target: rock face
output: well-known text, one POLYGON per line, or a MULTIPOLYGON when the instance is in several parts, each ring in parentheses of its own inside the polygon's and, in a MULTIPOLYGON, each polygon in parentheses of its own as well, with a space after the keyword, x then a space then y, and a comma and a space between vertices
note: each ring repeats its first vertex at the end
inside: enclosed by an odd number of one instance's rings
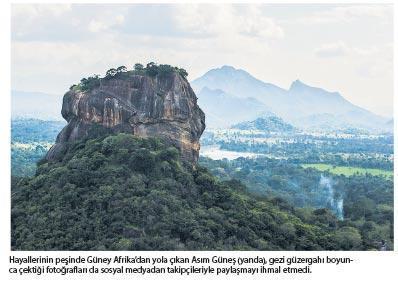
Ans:
POLYGON ((177 73, 173 73, 166 76, 128 75, 122 79, 101 79, 98 87, 86 92, 70 90, 64 95, 62 109, 62 116, 67 120, 68 124, 57 136, 56 143, 47 153, 46 160, 55 160, 67 148, 67 142, 71 142, 88 137, 90 131, 99 131, 103 130, 113 133, 126 132, 142 137, 158 137, 170 144, 180 149, 183 160, 193 163, 197 162, 200 148, 199 139, 205 128, 205 115, 197 104, 197 97, 186 79, 177 73))

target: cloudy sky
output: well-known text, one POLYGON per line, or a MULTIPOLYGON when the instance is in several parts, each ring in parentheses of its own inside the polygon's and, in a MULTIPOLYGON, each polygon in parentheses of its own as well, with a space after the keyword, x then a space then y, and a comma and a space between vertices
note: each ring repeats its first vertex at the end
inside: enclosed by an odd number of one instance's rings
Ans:
POLYGON ((12 11, 12 85, 13 90, 36 91, 61 95, 82 77, 94 74, 102 74, 111 67, 123 65, 130 67, 137 62, 146 63, 150 61, 180 66, 189 71, 189 79, 193 80, 212 68, 228 65, 243 69, 264 81, 288 88, 293 80, 298 79, 308 84, 332 91, 338 91, 351 102, 385 116, 392 116, 393 82, 393 10, 391 5, 321 5, 307 4, 295 5, 289 4, 279 5, 185 4, 163 5, 159 4, 143 5, 53 5, 13 4, 12 11))

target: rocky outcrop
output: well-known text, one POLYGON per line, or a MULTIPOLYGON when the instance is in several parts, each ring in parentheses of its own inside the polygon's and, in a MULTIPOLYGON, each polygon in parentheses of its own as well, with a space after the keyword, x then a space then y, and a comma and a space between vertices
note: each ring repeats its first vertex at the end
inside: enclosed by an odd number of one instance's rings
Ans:
POLYGON ((122 78, 100 79, 99 86, 84 92, 77 89, 68 91, 63 97, 62 115, 68 122, 67 126, 60 132, 56 140, 56 144, 50 149, 46 156, 46 160, 56 160, 65 149, 69 143, 89 136, 92 132, 105 130, 113 133, 126 132, 142 137, 158 137, 181 150, 181 157, 186 161, 196 163, 198 159, 200 146, 199 139, 205 128, 205 115, 197 104, 197 97, 186 79, 177 73, 172 73, 165 76, 127 75, 122 78))

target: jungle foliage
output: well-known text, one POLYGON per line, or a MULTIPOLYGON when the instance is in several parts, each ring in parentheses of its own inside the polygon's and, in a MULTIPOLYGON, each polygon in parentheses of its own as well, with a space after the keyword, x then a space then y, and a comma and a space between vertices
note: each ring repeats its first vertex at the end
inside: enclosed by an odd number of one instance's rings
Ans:
POLYGON ((99 77, 101 76, 96 74, 86 78, 82 78, 80 82, 71 86, 70 90, 86 92, 84 91, 90 91, 100 86, 101 84, 101 80, 122 79, 125 79, 132 75, 137 75, 155 77, 166 77, 171 75, 175 73, 181 75, 185 80, 188 75, 187 71, 182 68, 176 67, 166 64, 158 64, 151 62, 145 66, 139 63, 134 64, 133 70, 128 70, 127 66, 121 66, 107 70, 104 77, 99 77))
MULTIPOLYGON (((282 199, 252 196, 242 183, 234 179, 221 181, 200 165, 195 167, 181 163, 177 149, 165 146, 160 140, 138 138, 128 134, 119 134, 78 142, 71 145, 61 161, 50 163, 44 162, 40 164, 34 177, 13 179, 12 186, 12 250, 19 250, 358 250, 375 248, 367 244, 360 230, 349 222, 339 221, 328 209, 296 209, 282 199)), ((375 224, 366 222, 367 228, 375 224)))

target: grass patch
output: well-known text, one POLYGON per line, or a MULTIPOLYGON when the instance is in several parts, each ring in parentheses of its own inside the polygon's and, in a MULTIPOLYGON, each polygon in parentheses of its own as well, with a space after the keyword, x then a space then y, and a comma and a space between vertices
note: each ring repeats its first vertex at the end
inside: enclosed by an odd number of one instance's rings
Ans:
POLYGON ((379 176, 379 175, 384 176, 389 179, 393 179, 393 171, 377 169, 373 169, 357 167, 340 166, 336 166, 327 164, 302 164, 301 166, 305 168, 312 168, 316 169, 320 171, 328 171, 333 174, 349 176, 357 174, 361 175, 370 174, 370 175, 379 176))

